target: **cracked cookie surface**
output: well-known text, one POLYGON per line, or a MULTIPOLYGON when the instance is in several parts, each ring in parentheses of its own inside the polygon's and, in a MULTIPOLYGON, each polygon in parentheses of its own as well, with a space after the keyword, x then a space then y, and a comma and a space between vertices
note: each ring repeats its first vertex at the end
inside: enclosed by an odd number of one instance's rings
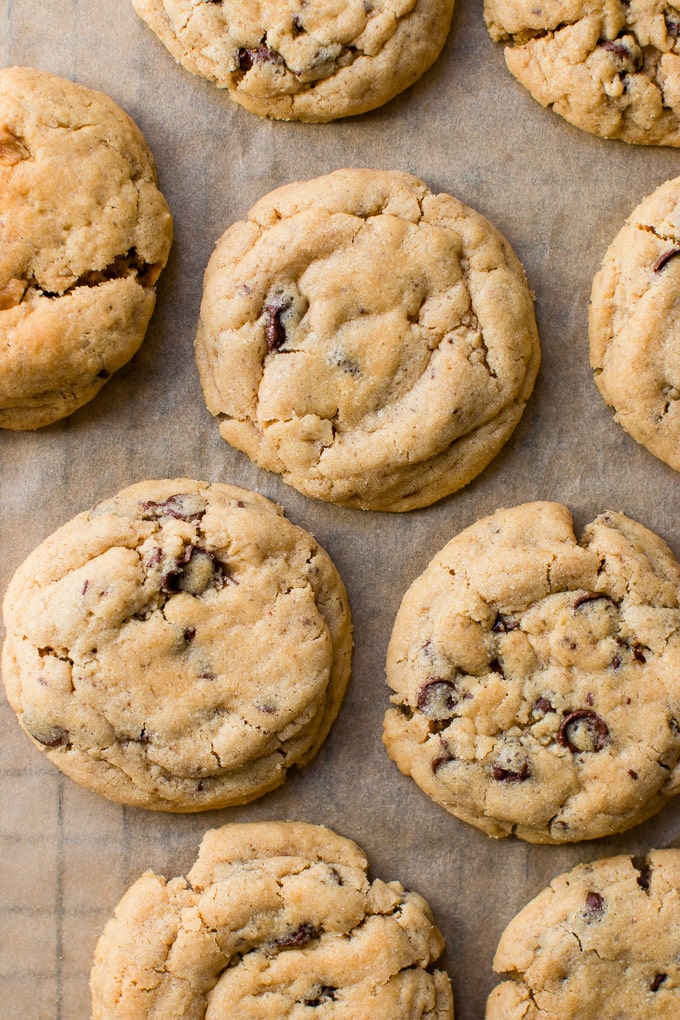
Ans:
POLYGON ((547 0, 538 5, 531 0, 485 0, 485 16, 492 39, 511 42, 504 52, 508 69, 543 106, 548 106, 575 126, 594 134, 638 144, 680 146, 680 4, 660 0, 547 0))
POLYGON ((148 871, 125 895, 100 939, 91 976, 93 1020, 141 1020, 152 1015, 159 1020, 215 1020, 224 1016, 263 1020, 325 1020, 453 1020, 453 1002, 448 976, 434 966, 445 945, 424 899, 395 882, 368 881, 365 855, 356 844, 321 826, 286 821, 228 825, 205 834, 197 861, 186 877, 168 881, 148 871))
POLYGON ((436 59, 446 41, 454 0, 346 0, 221 0, 131 0, 135 9, 184 68, 217 84, 242 106, 260 116, 278 119, 320 122, 371 111, 414 83, 436 59))
POLYGON ((207 268, 196 345, 197 362, 208 410, 220 420, 221 435, 262 467, 281 473, 285 481, 305 494, 352 507, 400 511, 425 506, 465 485, 489 463, 515 429, 533 386, 540 355, 532 301, 521 266, 504 238, 480 215, 449 195, 431 193, 421 181, 404 173, 346 169, 312 181, 292 184, 270 193, 251 209, 248 220, 231 226, 219 241, 207 268))
POLYGON ((2 653, 2 671, 8 697, 25 731, 59 768, 79 782, 116 801, 159 810, 194 811, 247 802, 282 783, 290 766, 306 764, 319 749, 338 711, 349 678, 351 651, 350 617, 344 586, 329 558, 308 533, 286 521, 279 507, 257 494, 231 486, 180 479, 138 483, 72 520, 39 545, 14 575, 3 603, 7 634, 2 653))
POLYGON ((510 922, 500 939, 493 968, 510 978, 495 988, 488 999, 485 1020, 640 1020, 674 1020, 680 1013, 680 973, 678 931, 680 923, 680 850, 653 851, 644 859, 618 856, 579 866, 557 878, 510 922))
POLYGON ((615 411, 615 418, 627 432, 659 458, 680 472, 680 315, 678 301, 680 291, 680 210, 680 177, 663 184, 636 208, 613 241, 593 282, 590 310, 590 356, 596 382, 605 400, 615 411))
POLYGON ((497 838, 513 834, 530 842, 560 843, 600 837, 629 828, 652 815, 679 789, 680 773, 680 567, 661 538, 620 513, 604 512, 576 538, 568 509, 558 504, 539 502, 503 510, 472 525, 449 542, 407 592, 398 613, 388 651, 387 672, 395 706, 386 712, 384 739, 390 756, 431 798, 458 817, 497 838))
POLYGON ((26 68, 0 69, 0 428, 33 429, 63 418, 93 398, 109 377, 132 357, 142 343, 155 303, 155 283, 167 260, 172 238, 172 217, 158 187, 152 155, 135 123, 108 96, 44 72, 26 68))

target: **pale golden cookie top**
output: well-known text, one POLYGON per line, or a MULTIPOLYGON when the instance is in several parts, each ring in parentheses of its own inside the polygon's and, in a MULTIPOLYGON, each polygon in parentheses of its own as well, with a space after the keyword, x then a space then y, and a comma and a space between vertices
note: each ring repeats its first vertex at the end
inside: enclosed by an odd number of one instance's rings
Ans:
POLYGON ((635 439, 676 470, 680 470, 680 336, 678 306, 680 285, 680 177, 665 183, 644 199, 627 220, 608 249, 601 268, 593 282, 590 310, 590 355, 596 383, 605 399, 614 409, 616 419, 635 439))
POLYGON ((351 629, 345 589, 330 559, 308 534, 287 521, 278 507, 260 496, 235 487, 180 479, 136 484, 74 519, 45 540, 16 572, 4 600, 7 635, 2 654, 3 678, 11 704, 28 735, 66 774, 114 800, 159 810, 192 811, 245 802, 282 783, 290 765, 307 763, 317 751, 339 709, 350 671, 351 629))
POLYGON ((158 1020, 215 1020, 226 1017, 266 1020, 302 1020, 310 1015, 325 1020, 453 1020, 453 1002, 448 976, 434 965, 443 950, 443 940, 422 897, 393 882, 367 879, 367 862, 359 847, 325 828, 304 823, 268 822, 226 826, 205 834, 198 860, 186 878, 164 879, 149 872, 128 890, 100 939, 91 976, 93 1020, 143 1020, 152 1014, 158 1020))
POLYGON ((244 107, 261 116, 284 120, 327 121, 372 110, 414 83, 436 59, 446 40, 453 8, 453 0, 293 0, 132 0, 133 6, 179 62, 192 72, 216 83, 244 107))
POLYGON ((581 129, 594 134, 640 144, 680 146, 680 7, 677 3, 646 0, 547 0, 538 4, 531 0, 485 0, 485 17, 493 39, 512 42, 505 52, 507 67, 543 106, 548 106, 581 129))
POLYGON ((132 357, 142 340, 155 303, 154 285, 168 257, 173 225, 166 202, 158 189, 153 158, 136 124, 109 97, 77 84, 31 68, 0 69, 0 427, 20 429, 47 425, 80 407, 98 391, 111 374, 132 357))
POLYGON ((578 866, 556 878, 509 923, 500 940, 494 961, 494 969, 509 978, 493 990, 487 1004, 485 1020, 619 1020, 625 1016, 641 1020, 675 1020, 680 1014, 680 967, 677 932, 680 921, 680 850, 654 850, 645 858, 613 857, 578 866))
POLYGON ((427 794, 453 814, 498 838, 513 834, 531 842, 560 843, 600 837, 629 828, 655 813, 678 789, 680 773, 680 566, 660 538, 620 513, 602 513, 577 540, 568 509, 554 503, 534 503, 503 510, 472 525, 449 542, 407 592, 398 613, 388 652, 387 673, 395 705, 385 716, 385 741, 390 756, 427 794))
POLYGON ((532 301, 522 269, 508 243, 482 216, 447 194, 434 194, 419 180, 405 173, 351 169, 276 189, 252 207, 247 220, 231 226, 219 242, 207 268, 196 345, 197 362, 208 409, 218 418, 224 439, 307 495, 354 507, 401 511, 429 504, 463 486, 489 463, 516 426, 534 383, 540 354, 532 301))

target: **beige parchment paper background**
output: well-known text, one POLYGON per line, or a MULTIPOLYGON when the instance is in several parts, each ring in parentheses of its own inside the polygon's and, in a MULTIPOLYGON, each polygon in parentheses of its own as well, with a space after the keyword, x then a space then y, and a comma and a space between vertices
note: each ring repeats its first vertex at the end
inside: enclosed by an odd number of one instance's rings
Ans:
POLYGON ((588 364, 587 308, 592 278, 609 243, 640 198, 680 171, 680 151, 637 149, 583 134, 540 106, 512 79, 484 27, 481 0, 458 0, 449 40, 436 66, 409 91, 371 114, 323 126, 264 122, 179 67, 123 0, 0 0, 0 64, 37 66, 108 93, 136 119, 154 152, 162 188, 175 215, 176 239, 168 267, 160 280, 157 309, 142 350, 92 402, 64 422, 33 433, 0 432, 0 589, 32 548, 71 516, 137 480, 181 475, 244 485, 280 502, 291 520, 309 530, 334 558, 349 590, 355 625, 354 676, 338 721, 317 759, 303 772, 294 771, 282 789, 244 808, 180 817, 119 807, 63 778, 29 743, 0 695, 0 1015, 6 1020, 85 1020, 89 1015, 88 973, 97 937, 127 886, 149 867, 168 877, 186 873, 205 829, 230 821, 287 818, 326 824, 361 843, 376 875, 414 887, 430 901, 447 941, 446 965, 454 983, 457 1020, 480 1020, 494 979, 491 963, 498 935, 514 913, 555 875, 584 859, 669 845, 680 835, 680 800, 648 823, 618 837, 567 847, 530 847, 515 840, 495 842, 433 805, 388 759, 381 743, 381 722, 388 700, 383 661, 401 595, 441 546, 460 530, 494 509, 542 497, 568 503, 580 528, 605 508, 620 509, 658 532, 680 555, 679 478, 617 427, 594 386, 588 364), (321 175, 343 165, 401 169, 422 177, 433 190, 450 192, 482 212, 507 236, 523 263, 535 294, 544 359, 534 395, 513 438, 488 469, 465 490, 430 508, 400 516, 347 510, 307 499, 224 444, 205 408, 192 356, 204 267, 218 237, 262 195, 282 183, 321 175))

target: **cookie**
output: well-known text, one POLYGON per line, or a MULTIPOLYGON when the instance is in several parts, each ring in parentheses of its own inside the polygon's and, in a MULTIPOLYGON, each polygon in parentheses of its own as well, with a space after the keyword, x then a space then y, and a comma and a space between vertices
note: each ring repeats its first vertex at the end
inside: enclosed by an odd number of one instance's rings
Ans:
POLYGON ((600 837, 627 829, 654 814, 680 787, 680 566, 660 538, 620 513, 604 512, 576 538, 568 509, 556 503, 537 502, 498 512, 472 525, 447 544, 405 594, 388 648, 387 677, 395 693, 385 719, 384 739, 390 756, 433 799, 451 813, 497 838, 513 834, 532 843, 563 843, 600 837))
POLYGON ((351 507, 396 511, 425 506, 465 485, 489 463, 515 429, 533 386, 540 355, 532 301, 521 266, 505 239, 480 215, 447 194, 433 195, 421 181, 405 173, 355 169, 285 186, 264 197, 251 209, 248 219, 229 228, 218 243, 207 268, 196 345, 197 363, 208 410, 219 419, 222 436, 265 469, 281 473, 286 482, 307 495, 351 507))
POLYGON ((282 784, 289 766, 306 764, 317 752, 338 712, 349 677, 351 650, 350 616, 344 586, 328 556, 307 533, 285 520, 279 507, 265 498, 232 486, 180 479, 138 483, 72 520, 43 542, 13 575, 3 604, 7 634, 2 653, 2 672, 9 700, 30 739, 68 776, 115 801, 157 810, 194 811, 244 803, 282 784))
POLYGON ((680 177, 663 184, 637 207, 613 241, 593 282, 590 310, 590 356, 596 382, 605 400, 615 411, 615 418, 627 432, 659 458, 676 470, 680 470, 680 340, 678 300, 680 291, 680 203, 680 177))
POLYGON ((490 994, 485 1014, 486 1020, 673 1020, 680 1015, 680 851, 674 850, 653 851, 644 859, 617 856, 582 865, 558 877, 511 921, 501 937, 494 961, 494 970, 509 977, 490 994))
POLYGON ((538 5, 531 0, 485 0, 485 18, 493 40, 509 42, 504 55, 510 72, 544 107, 550 107, 572 124, 592 134, 638 144, 680 146, 680 9, 648 0, 571 0, 549 0, 538 5))
POLYGON ((168 258, 172 237, 172 217, 158 187, 152 155, 135 123, 108 96, 41 71, 25 68, 0 69, 0 428, 33 429, 59 420, 91 400, 109 377, 135 354, 144 337, 155 303, 154 286, 168 258))
POLYGON ((183 67, 225 89, 238 104, 258 115, 275 119, 324 122, 373 110, 413 84, 436 60, 446 40, 453 9, 453 0, 344 0, 223 0, 132 0, 133 7, 183 67))
POLYGON ((301 1020, 307 1017, 352 1020, 453 1020, 453 1002, 448 976, 434 966, 444 946, 426 901, 397 882, 368 881, 366 857, 356 844, 321 826, 289 822, 263 822, 226 826, 206 833, 196 862, 186 878, 165 879, 147 871, 126 893, 98 943, 91 979, 93 1020, 176 1020, 215 1020, 224 1016, 252 1020, 301 1020))

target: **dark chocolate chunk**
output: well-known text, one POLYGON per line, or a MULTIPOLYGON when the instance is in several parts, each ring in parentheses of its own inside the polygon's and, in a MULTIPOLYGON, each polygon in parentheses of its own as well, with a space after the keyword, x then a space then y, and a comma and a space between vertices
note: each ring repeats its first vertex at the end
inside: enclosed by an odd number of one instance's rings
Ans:
POLYGON ((590 709, 580 709, 565 714, 559 729, 557 736, 558 743, 573 753, 590 752, 599 752, 605 747, 609 737, 609 729, 603 719, 590 709))

